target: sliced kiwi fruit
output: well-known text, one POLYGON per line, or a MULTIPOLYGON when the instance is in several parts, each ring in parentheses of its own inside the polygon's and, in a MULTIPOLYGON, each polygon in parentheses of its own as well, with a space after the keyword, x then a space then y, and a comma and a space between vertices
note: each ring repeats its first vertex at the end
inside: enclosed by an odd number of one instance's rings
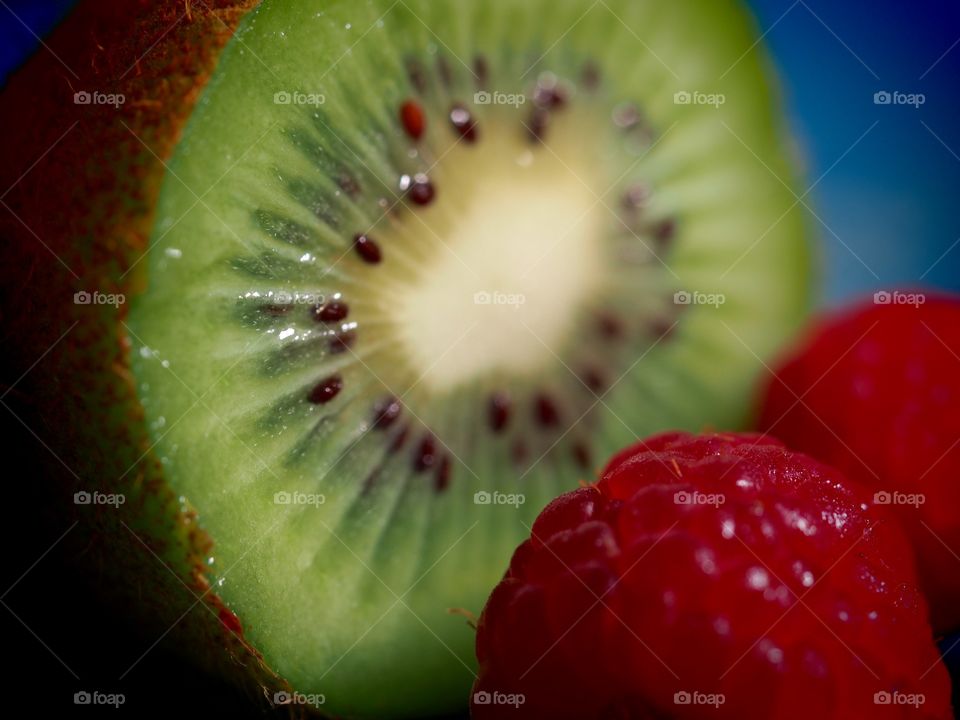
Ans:
MULTIPOLYGON (((324 696, 321 713, 353 717, 427 716, 462 709, 473 678, 473 631, 456 610, 477 612, 540 508, 557 494, 592 478, 605 457, 637 438, 662 429, 737 429, 746 417, 750 389, 765 360, 792 334, 808 306, 810 260, 768 69, 750 20, 735 2, 588 2, 267 0, 251 9, 234 7, 226 22, 238 24, 233 40, 198 54, 211 74, 175 97, 189 112, 175 123, 148 109, 121 123, 142 144, 128 174, 163 186, 135 202, 150 209, 134 213, 123 203, 96 207, 122 219, 82 240, 96 250, 83 272, 129 292, 128 314, 96 320, 101 341, 113 321, 122 351, 99 372, 122 374, 129 411, 113 407, 109 427, 138 427, 131 493, 166 493, 143 531, 164 540, 166 516, 197 559, 174 566, 213 599, 227 634, 240 637, 250 665, 270 669, 257 683, 324 696), (125 241, 133 224, 150 229, 147 238, 125 241)), ((173 61, 135 81, 160 89, 173 61)), ((123 196, 130 183, 112 182, 109 192, 123 196)), ((98 443, 96 421, 83 440, 98 443)))

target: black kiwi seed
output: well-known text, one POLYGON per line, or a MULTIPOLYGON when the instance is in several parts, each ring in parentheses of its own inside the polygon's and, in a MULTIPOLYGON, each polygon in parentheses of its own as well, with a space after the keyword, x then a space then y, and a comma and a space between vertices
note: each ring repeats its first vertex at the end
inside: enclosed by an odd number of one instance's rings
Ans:
POLYGON ((361 189, 359 183, 350 175, 344 171, 340 173, 337 179, 338 187, 350 197, 353 198, 357 197, 360 193, 361 189))
POLYGON ((402 124, 407 135, 414 140, 418 140, 424 133, 426 126, 426 120, 424 112, 420 104, 412 100, 407 100, 401 104, 399 115, 402 124))
POLYGON ((399 400, 393 396, 389 396, 377 401, 374 405, 374 417, 373 424, 376 429, 381 430, 385 430, 393 424, 401 414, 402 406, 399 400))
POLYGON ((264 314, 271 317, 281 317, 287 315, 291 308, 291 305, 271 304, 267 304, 260 306, 259 310, 264 314))
POLYGON ((541 393, 536 396, 534 405, 536 421, 543 427, 548 428, 557 426, 560 419, 559 411, 555 402, 552 397, 544 393, 541 393))
POLYGON ((446 57, 438 54, 436 61, 437 71, 443 85, 448 89, 453 85, 453 75, 451 67, 446 57))
POLYGON ((463 139, 466 143, 474 143, 478 138, 478 132, 477 123, 468 109, 460 104, 455 104, 451 109, 449 113, 449 119, 454 129, 463 139))
POLYGON ((311 391, 307 399, 312 403, 317 404, 326 404, 335 398, 339 393, 343 386, 343 382, 342 377, 338 374, 334 374, 318 383, 311 391))
POLYGON ((572 448, 572 453, 574 460, 581 469, 588 470, 591 464, 591 456, 589 448, 583 442, 576 442, 572 448))
POLYGON ((567 94, 557 78, 551 73, 544 73, 539 79, 533 94, 533 101, 540 108, 547 110, 558 110, 564 107, 567 102, 567 94))
POLYGON ((473 71, 475 76, 477 88, 481 90, 486 90, 489 76, 489 70, 486 58, 482 55, 476 55, 473 61, 473 71))
POLYGON ((488 418, 491 429, 496 433, 502 432, 506 427, 509 421, 512 404, 509 396, 503 392, 496 392, 491 397, 489 403, 488 418))
POLYGON ((381 261, 382 255, 379 247, 376 242, 364 234, 359 234, 354 237, 354 247, 359 256, 366 262, 370 264, 376 264, 381 261))
POLYGON ((661 343, 669 340, 676 330, 676 322, 668 319, 658 319, 651 322, 649 326, 649 330, 654 337, 658 339, 661 343))
POLYGON ((597 317, 597 327, 602 337, 608 340, 619 340, 623 338, 625 334, 624 324, 620 318, 608 312, 602 312, 597 317))
POLYGON ((438 192, 433 188, 433 183, 426 179, 425 175, 417 175, 418 179, 422 176, 423 180, 415 180, 410 190, 410 198, 416 205, 429 205, 438 192))
POLYGON ((417 472, 422 472, 428 469, 434 465, 437 459, 436 446, 436 442, 433 436, 429 434, 422 439, 415 452, 414 457, 414 470, 417 472))
POLYGON ((414 204, 421 206, 428 205, 433 199, 436 193, 435 189, 427 175, 419 173, 412 176, 405 174, 401 176, 398 185, 399 191, 407 195, 414 204))
POLYGON ((408 425, 407 426, 403 426, 393 439, 388 448, 389 453, 396 453, 404 446, 410 433, 410 429, 408 425))
POLYGON ((612 115, 612 119, 617 128, 624 130, 630 130, 640 124, 641 118, 640 112, 636 106, 630 103, 624 103, 614 108, 612 115))
POLYGON ((601 393, 606 387, 606 382, 598 369, 590 367, 583 370, 580 376, 581 382, 595 394, 601 393))
POLYGON ((449 485, 451 473, 451 464, 450 457, 445 454, 440 461, 436 472, 434 485, 436 492, 443 492, 449 485))
POLYGON ((335 298, 331 301, 315 305, 312 312, 314 319, 322 323, 337 322, 343 320, 348 316, 349 310, 348 304, 335 298))
POLYGON ((599 87, 601 80, 601 73, 597 64, 592 61, 587 61, 582 68, 581 79, 584 88, 590 91, 594 91, 599 87))
POLYGON ((355 344, 357 335, 355 331, 351 329, 339 332, 330 339, 329 350, 332 354, 341 354, 345 352, 355 344))
POLYGON ((511 458, 515 465, 522 466, 526 461, 528 457, 528 452, 526 443, 521 439, 517 439, 511 447, 511 458))
POLYGON ((380 478, 382 471, 382 466, 376 466, 369 474, 363 484, 362 495, 368 495, 380 478))
POLYGON ((672 218, 666 218, 656 224, 653 230, 654 237, 661 246, 668 244, 675 236, 676 232, 676 221, 672 218))
POLYGON ((411 57, 406 60, 406 68, 409 80, 416 91, 421 94, 425 93, 427 88, 426 75, 423 67, 417 59, 411 57))
POLYGON ((650 188, 645 184, 641 183, 637 183, 626 189, 622 197, 621 202, 624 209, 632 211, 638 210, 644 207, 649 201, 651 194, 650 188))
POLYGON ((549 112, 541 108, 535 108, 531 114, 526 128, 529 139, 534 142, 542 142, 549 122, 549 112))

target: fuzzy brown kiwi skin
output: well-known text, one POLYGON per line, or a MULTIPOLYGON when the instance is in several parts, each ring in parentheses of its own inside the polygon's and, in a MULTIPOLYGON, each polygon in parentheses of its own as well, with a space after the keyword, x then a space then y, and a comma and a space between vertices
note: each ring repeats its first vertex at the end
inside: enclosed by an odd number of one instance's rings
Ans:
POLYGON ((0 111, 5 128, 0 137, 0 275, 2 286, 0 327, 10 375, 0 379, 5 389, 17 384, 5 402, 45 445, 36 442, 36 460, 49 495, 62 510, 64 522, 78 521, 69 538, 80 550, 93 587, 110 589, 107 600, 139 614, 150 642, 173 625, 168 637, 207 670, 229 678, 264 704, 287 686, 244 639, 243 624, 211 589, 206 570, 214 542, 201 527, 196 513, 173 493, 150 446, 142 408, 134 388, 125 323, 127 305, 76 305, 72 296, 81 290, 120 294, 129 299, 146 287, 145 262, 139 262, 147 248, 164 167, 224 47, 241 19, 259 0, 208 0, 202 5, 182 0, 88 0, 77 7, 0 94, 0 111), (127 501, 118 508, 74 505, 73 492, 122 493, 127 501), (75 91, 123 94, 121 106, 74 104, 75 91))

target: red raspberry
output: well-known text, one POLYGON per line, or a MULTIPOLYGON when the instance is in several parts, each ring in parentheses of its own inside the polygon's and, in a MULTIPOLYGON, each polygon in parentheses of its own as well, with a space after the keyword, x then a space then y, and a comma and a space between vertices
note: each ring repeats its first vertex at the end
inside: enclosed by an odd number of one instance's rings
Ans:
POLYGON ((812 333, 799 352, 785 363, 766 391, 759 427, 786 442, 790 447, 809 453, 875 491, 875 501, 891 503, 903 523, 915 548, 922 587, 926 590, 935 630, 943 632, 960 627, 960 390, 960 299, 928 296, 922 305, 882 304, 856 308, 826 320, 812 333))
POLYGON ((867 493, 835 471, 762 436, 670 433, 651 438, 614 457, 596 486, 563 494, 542 512, 483 611, 476 637, 480 671, 472 699, 473 718, 600 719, 692 718, 781 719, 950 718, 949 679, 932 640, 925 603, 917 588, 911 550, 900 528, 885 508, 873 506, 867 493))

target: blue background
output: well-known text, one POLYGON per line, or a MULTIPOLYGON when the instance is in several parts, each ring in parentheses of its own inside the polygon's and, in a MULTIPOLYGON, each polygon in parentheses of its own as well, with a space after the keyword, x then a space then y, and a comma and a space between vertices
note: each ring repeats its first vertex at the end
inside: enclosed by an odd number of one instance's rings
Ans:
POLYGON ((827 172, 810 196, 810 205, 824 222, 813 220, 821 239, 826 297, 834 302, 863 290, 922 284, 960 290, 960 215, 957 196, 960 185, 960 129, 955 122, 960 113, 960 5, 953 0, 922 0, 908 4, 899 0, 876 0, 869 3, 838 3, 825 0, 752 0, 754 8, 780 71, 795 131, 807 166, 808 187, 827 172), (927 102, 919 108, 873 105, 873 93, 882 90, 924 94, 927 102), (850 151, 850 147, 875 123, 879 123, 850 151))

